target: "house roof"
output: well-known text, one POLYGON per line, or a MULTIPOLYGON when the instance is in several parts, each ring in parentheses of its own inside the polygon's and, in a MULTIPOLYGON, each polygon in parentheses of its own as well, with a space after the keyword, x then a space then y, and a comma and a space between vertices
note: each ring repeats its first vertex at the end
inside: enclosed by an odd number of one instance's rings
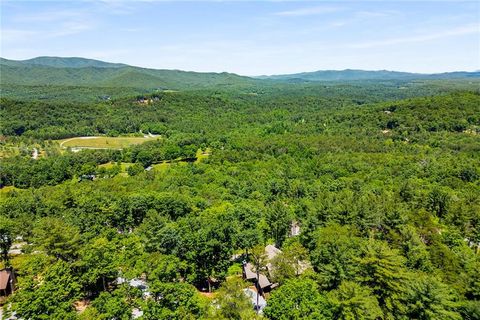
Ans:
POLYGON ((272 284, 265 275, 261 274, 259 274, 259 277, 258 282, 260 286, 262 289, 271 285, 273 285, 272 284))
MULTIPOLYGON (((253 266, 249 263, 248 263, 244 266, 245 274, 245 279, 248 280, 252 280, 257 279, 257 275, 256 273, 252 271, 253 266)), ((264 274, 260 273, 259 275, 258 282, 261 288, 264 288, 269 286, 272 284, 264 274)))
POLYGON ((10 271, 5 270, 1 270, 0 273, 0 290, 4 290, 7 288, 10 278, 10 271))
POLYGON ((248 280, 255 279, 257 278, 256 273, 252 271, 253 267, 254 266, 250 263, 247 263, 244 267, 245 275, 245 279, 248 280))
POLYGON ((273 245, 268 245, 265 247, 265 251, 267 255, 269 261, 270 260, 271 260, 280 253, 282 252, 281 250, 277 248, 273 245))
POLYGON ((275 245, 267 245, 265 248, 265 254, 266 252, 268 263, 267 261, 266 267, 271 277, 272 275, 272 270, 274 269, 271 262, 278 254, 282 253, 282 251, 274 246, 275 245))

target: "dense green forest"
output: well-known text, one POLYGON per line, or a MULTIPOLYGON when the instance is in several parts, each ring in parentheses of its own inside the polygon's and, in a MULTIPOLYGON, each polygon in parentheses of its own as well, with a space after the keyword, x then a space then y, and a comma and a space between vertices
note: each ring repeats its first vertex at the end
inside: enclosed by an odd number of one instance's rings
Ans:
POLYGON ((24 319, 131 319, 138 311, 143 319, 480 319, 480 96, 477 79, 444 81, 408 80, 301 83, 257 82, 174 91, 142 89, 123 90, 109 84, 111 99, 99 99, 99 88, 42 86, 12 84, 1 88, 10 92, 1 98, 0 247, 3 266, 12 266, 17 274, 17 290, 5 303, 4 313, 13 313, 24 319), (283 251, 273 262, 275 289, 265 295, 267 306, 259 316, 242 290, 251 285, 240 278, 243 259, 263 267, 262 249, 270 243, 283 251), (78 152, 60 148, 55 140, 80 136, 120 136, 154 133, 163 138, 118 150, 85 150, 78 152), (141 278, 148 286, 148 294, 127 282, 141 278), (309 266, 301 275, 293 266, 301 260, 309 266), (300 226, 299 235, 290 235, 292 223, 300 226), (33 160, 32 148, 41 149, 41 156, 33 160), (21 244, 21 254, 8 251, 21 244), (200 150, 210 152, 199 159, 200 150), (127 173, 120 171, 128 163, 127 173))

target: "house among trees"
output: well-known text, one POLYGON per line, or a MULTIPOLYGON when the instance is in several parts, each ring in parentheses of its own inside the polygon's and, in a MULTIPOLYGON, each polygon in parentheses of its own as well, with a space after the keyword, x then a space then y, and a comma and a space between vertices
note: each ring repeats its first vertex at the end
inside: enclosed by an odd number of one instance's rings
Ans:
POLYGON ((15 288, 15 278, 14 273, 12 268, 5 268, 7 269, 0 270, 0 299, 1 299, 8 296, 14 292, 15 288))
MULTIPOLYGON (((273 245, 267 245, 264 249, 265 253, 264 255, 263 266, 258 273, 258 279, 257 276, 257 271, 254 264, 244 261, 243 266, 243 278, 248 281, 252 281, 255 285, 260 295, 264 296, 264 293, 270 292, 270 291, 275 288, 280 284, 271 282, 270 279, 274 279, 275 267, 274 259, 284 252, 273 245)), ((311 268, 309 261, 297 260, 295 261, 291 261, 292 266, 297 276, 302 273, 311 268)))
MULTIPOLYGON (((269 292, 273 289, 279 285, 276 283, 272 283, 264 273, 258 272, 258 280, 254 265, 250 263, 244 262, 243 265, 243 279, 254 282, 258 292, 262 295, 265 293, 269 292)), ((265 248, 266 259, 267 261, 266 270, 269 277, 271 278, 270 269, 271 271, 271 260, 282 251, 273 245, 267 245, 265 248)))
POLYGON ((91 181, 95 180, 96 178, 96 176, 92 174, 84 174, 80 176, 78 180, 79 182, 88 180, 91 181))
POLYGON ((300 225, 298 221, 292 221, 290 228, 290 237, 297 236, 300 234, 300 225))
POLYGON ((154 100, 152 98, 148 98, 148 97, 143 96, 141 97, 137 97, 136 101, 138 102, 136 103, 147 105, 151 103, 153 103, 154 100))
POLYGON ((139 289, 142 293, 143 298, 147 298, 151 296, 151 294, 149 290, 149 287, 145 279, 140 278, 136 278, 129 280, 125 278, 121 277, 117 277, 116 282, 119 285, 126 283, 127 284, 131 287, 139 289))
POLYGON ((257 281, 257 273, 253 270, 255 270, 254 266, 250 263, 244 263, 243 266, 243 278, 246 280, 251 281, 254 283, 256 287, 258 292, 262 295, 265 295, 263 294, 271 291, 271 290, 277 286, 277 284, 271 283, 269 279, 263 273, 259 273, 257 281))

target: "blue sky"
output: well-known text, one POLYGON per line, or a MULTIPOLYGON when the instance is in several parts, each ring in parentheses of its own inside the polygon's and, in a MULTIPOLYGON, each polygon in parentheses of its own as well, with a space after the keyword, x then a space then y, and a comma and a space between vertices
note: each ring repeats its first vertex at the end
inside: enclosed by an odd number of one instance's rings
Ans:
POLYGON ((198 71, 233 72, 245 75, 278 74, 329 69, 344 69, 349 68, 373 70, 382 69, 428 73, 461 70, 480 70, 480 1, 337 1, 333 2, 321 1, 234 1, 189 2, 108 0, 102 1, 1 1, 1 56, 10 59, 26 59, 38 56, 78 56, 159 69, 177 69, 198 71))

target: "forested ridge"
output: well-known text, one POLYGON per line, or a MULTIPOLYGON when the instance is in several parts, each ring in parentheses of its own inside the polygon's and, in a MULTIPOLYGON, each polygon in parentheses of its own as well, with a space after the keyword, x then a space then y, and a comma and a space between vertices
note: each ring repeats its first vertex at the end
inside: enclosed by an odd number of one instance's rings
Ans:
POLYGON ((480 94, 476 86, 460 81, 427 83, 388 81, 329 83, 253 84, 172 92, 134 92, 107 100, 89 99, 24 99, 18 87, 16 94, 0 100, 2 124, 0 194, 0 247, 3 264, 15 267, 19 288, 8 298, 5 310, 25 319, 132 319, 132 311, 141 311, 141 319, 429 319, 480 319, 480 94), (241 260, 256 261, 257 252, 270 243, 283 251, 273 262, 273 281, 280 285, 265 296, 267 305, 258 316, 242 290, 252 284, 241 281, 241 260), (117 150, 83 150, 77 153, 61 148, 56 140, 80 136, 142 136, 147 133, 159 135, 159 139, 117 150), (150 296, 127 282, 132 279, 144 279, 150 296), (13 243, 23 243, 21 254, 7 254, 13 243), (291 236, 291 225, 300 225, 300 234, 291 236), (299 260, 309 266, 304 273, 298 273, 299 260), (41 157, 32 159, 32 147, 41 151, 41 157))

